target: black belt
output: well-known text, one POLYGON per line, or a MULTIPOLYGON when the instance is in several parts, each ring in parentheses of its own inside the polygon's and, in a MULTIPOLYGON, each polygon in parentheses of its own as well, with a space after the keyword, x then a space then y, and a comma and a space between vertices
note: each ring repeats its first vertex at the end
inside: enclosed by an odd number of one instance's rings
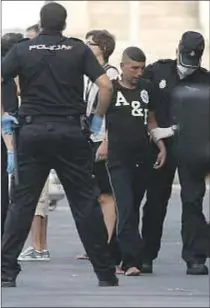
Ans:
POLYGON ((80 127, 82 132, 85 133, 89 138, 90 134, 90 123, 86 115, 74 115, 70 116, 50 115, 46 116, 42 115, 30 116, 26 115, 28 116, 19 116, 19 118, 18 118, 20 126, 35 123, 40 123, 42 124, 46 122, 52 122, 67 123, 73 121, 77 123, 80 127))
POLYGON ((73 116, 69 116, 51 115, 47 115, 49 116, 43 115, 35 115, 31 116, 27 115, 28 116, 19 116, 19 118, 18 119, 20 124, 27 124, 36 123, 53 122, 65 122, 73 120, 75 120, 79 123, 82 116, 78 115, 73 116))

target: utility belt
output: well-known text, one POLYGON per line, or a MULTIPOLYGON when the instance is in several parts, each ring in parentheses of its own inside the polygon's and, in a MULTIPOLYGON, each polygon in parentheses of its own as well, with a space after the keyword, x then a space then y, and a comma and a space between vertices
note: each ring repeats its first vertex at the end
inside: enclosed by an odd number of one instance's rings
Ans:
POLYGON ((90 131, 90 122, 87 117, 86 115, 63 116, 55 115, 43 116, 45 115, 35 115, 31 116, 28 115, 24 116, 20 116, 18 117, 19 127, 24 126, 22 125, 37 124, 42 124, 48 122, 55 122, 64 124, 65 123, 69 123, 71 122, 75 124, 80 126, 82 132, 88 136, 90 136, 91 132, 90 131))

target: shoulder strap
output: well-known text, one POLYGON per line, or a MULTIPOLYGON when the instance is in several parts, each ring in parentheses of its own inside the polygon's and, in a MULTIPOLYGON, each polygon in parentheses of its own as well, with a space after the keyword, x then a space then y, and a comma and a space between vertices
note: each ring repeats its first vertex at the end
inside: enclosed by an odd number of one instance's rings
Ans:
POLYGON ((104 70, 106 71, 110 69, 111 68, 115 69, 117 71, 119 70, 114 66, 110 65, 109 63, 105 63, 103 66, 104 70))

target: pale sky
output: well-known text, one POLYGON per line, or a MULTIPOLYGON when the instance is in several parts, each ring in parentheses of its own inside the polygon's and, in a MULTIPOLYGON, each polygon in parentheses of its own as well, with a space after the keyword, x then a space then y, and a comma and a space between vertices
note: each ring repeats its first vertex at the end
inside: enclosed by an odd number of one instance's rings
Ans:
POLYGON ((44 1, 6 1, 2 0, 1 3, 2 15, 1 13, 2 19, 2 30, 7 29, 15 28, 19 28, 24 29, 38 22, 39 20, 39 12, 41 8, 44 4, 44 1))

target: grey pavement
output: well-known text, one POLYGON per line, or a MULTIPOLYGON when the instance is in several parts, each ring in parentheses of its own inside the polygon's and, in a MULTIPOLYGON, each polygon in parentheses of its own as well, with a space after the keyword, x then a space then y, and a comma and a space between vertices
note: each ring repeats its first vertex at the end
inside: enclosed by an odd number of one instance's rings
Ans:
MULTIPOLYGON (((181 258, 180 218, 181 208, 178 189, 174 189, 165 224, 164 234, 162 246, 159 257, 155 262, 153 275, 143 275, 139 277, 128 277, 120 276, 120 286, 113 288, 98 288, 96 278, 88 261, 80 261, 76 260, 76 255, 84 251, 79 239, 66 200, 60 202, 56 210, 50 213, 49 219, 48 240, 48 245, 50 249, 52 258, 50 262, 38 262, 22 263, 23 272, 22 270, 17 281, 17 288, 2 289, 2 307, 210 307, 209 292, 209 276, 187 276, 185 266, 181 258)), ((206 214, 209 215, 209 192, 207 192, 204 206, 206 214)), ((29 238, 26 246, 31 243, 29 238)))

